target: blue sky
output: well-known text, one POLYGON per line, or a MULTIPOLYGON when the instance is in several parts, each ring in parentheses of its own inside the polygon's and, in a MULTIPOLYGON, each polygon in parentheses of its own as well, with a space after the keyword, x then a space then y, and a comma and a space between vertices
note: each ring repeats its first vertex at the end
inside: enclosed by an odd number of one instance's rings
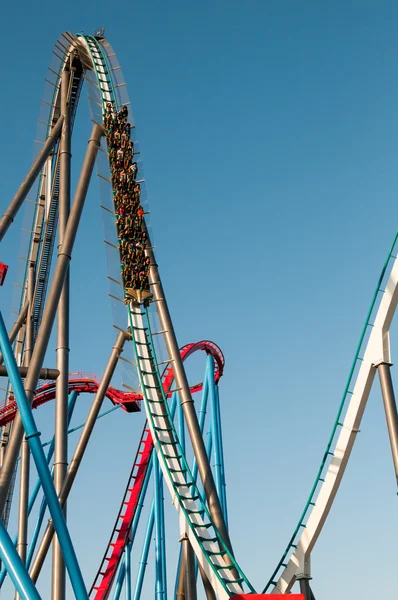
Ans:
MULTIPOLYGON (((180 345, 201 339, 215 340, 226 356, 226 371, 220 386, 222 404, 231 535, 238 561, 259 591, 274 568, 303 508, 330 432, 376 281, 397 227, 398 86, 396 68, 398 7, 393 1, 354 0, 329 2, 273 0, 223 0, 188 3, 181 0, 108 3, 101 1, 32 4, 22 0, 3 9, 3 83, 1 99, 4 139, 0 152, 2 171, 2 207, 7 205, 32 160, 40 101, 54 42, 62 30, 92 32, 102 24, 118 56, 127 83, 140 142, 157 257, 180 345)), ((380 393, 374 388, 340 492, 312 558, 315 596, 326 600, 383 597, 390 593, 396 556, 396 489, 380 393)), ((117 510, 144 417, 116 412, 98 427, 70 505, 71 530, 89 584, 117 510)), ((101 373, 115 337, 107 292, 105 256, 97 183, 92 182, 72 262, 72 298, 71 369, 101 373)), ((16 270, 22 216, 7 235, 0 258, 11 266, 6 286, 2 289, 1 310, 8 313, 16 270)), ((90 127, 84 93, 75 131, 74 157, 81 161, 90 127)), ((36 414, 44 434, 52 429, 53 408, 48 407, 36 414)), ((168 529, 171 542, 179 537, 175 524, 168 529)), ((41 590, 48 591, 49 577, 42 576, 41 590)), ((49 352, 49 367, 56 359, 49 352)))

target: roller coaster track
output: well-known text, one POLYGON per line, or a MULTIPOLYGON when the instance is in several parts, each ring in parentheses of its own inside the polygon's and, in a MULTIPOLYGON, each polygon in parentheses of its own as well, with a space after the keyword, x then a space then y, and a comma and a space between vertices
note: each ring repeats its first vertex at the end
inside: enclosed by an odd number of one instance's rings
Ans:
MULTIPOLYGON (((144 426, 140 441, 113 530, 99 569, 90 592, 94 600, 104 600, 108 598, 125 547, 128 542, 132 523, 139 505, 144 482, 150 462, 154 445, 151 433, 147 421, 144 426)), ((181 358, 184 361, 196 351, 204 351, 214 357, 215 368, 214 373, 214 380, 217 384, 223 374, 224 366, 224 357, 219 347, 211 341, 203 341, 189 344, 180 349, 181 358)), ((174 380, 173 369, 169 366, 165 370, 162 378, 165 397, 171 397, 170 393, 174 380)), ((203 384, 201 383, 191 387, 191 393, 201 391, 203 384)))
MULTIPOLYGON (((114 404, 121 404, 123 409, 129 412, 136 412, 140 411, 140 403, 143 396, 130 392, 125 392, 109 386, 105 395, 114 404)), ((70 379, 68 383, 68 389, 69 393, 73 392, 94 394, 98 391, 99 384, 96 380, 87 378, 79 378, 77 379, 70 379)), ((32 407, 36 408, 50 401, 55 399, 56 387, 55 382, 51 382, 37 389, 32 407)), ((17 412, 17 406, 14 399, 10 396, 10 401, 0 409, 0 427, 1 427, 13 421, 17 412)))
POLYGON ((179 519, 182 529, 181 534, 187 534, 196 556, 208 578, 218 598, 228 598, 232 595, 242 593, 244 583, 253 593, 254 590, 225 544, 214 523, 193 477, 181 446, 170 414, 166 396, 163 388, 152 337, 150 322, 147 311, 143 307, 132 303, 130 307, 130 324, 135 350, 135 354, 148 422, 154 444, 163 473, 173 499, 173 503, 179 515, 179 519), (234 572, 240 576, 235 580, 234 572))
POLYGON ((378 364, 391 363, 389 335, 389 331, 398 301, 398 262, 396 254, 398 236, 397 232, 381 272, 364 325, 339 407, 336 419, 311 491, 299 521, 279 562, 263 592, 272 588, 273 593, 288 593, 295 581, 301 577, 310 577, 310 554, 319 536, 330 510, 343 476, 355 441, 378 364))
MULTIPOLYGON (((167 483, 180 518, 181 533, 187 534, 198 560, 215 591, 218 598, 227 598, 243 591, 244 583, 251 592, 255 592, 224 542, 213 521, 190 471, 168 411, 167 396, 163 387, 152 339, 147 310, 128 309, 144 404, 146 409, 151 438, 145 438, 146 449, 153 442, 167 483)), ((79 34, 75 35, 63 34, 71 43, 66 45, 59 70, 49 123, 54 123, 60 113, 60 76, 66 65, 81 64, 81 77, 87 79, 86 70, 94 71, 101 107, 101 119, 107 102, 111 100, 118 109, 115 87, 120 87, 114 82, 104 40, 99 41, 93 37, 79 34)), ((58 157, 58 150, 46 169, 53 174, 51 195, 44 193, 46 183, 42 180, 28 257, 28 261, 37 264, 41 247, 41 264, 47 278, 54 242, 56 215, 58 157)), ((48 281, 42 278, 39 271, 35 300, 36 330, 39 325, 48 281)), ((75 110, 81 84, 76 81, 75 90, 75 110)), ((19 358, 22 356, 24 330, 20 334, 19 358)), ((165 374, 166 382, 172 382, 171 368, 165 374)), ((220 370, 220 363, 216 356, 216 369, 220 370)), ((23 294, 21 302, 26 300, 23 294)))

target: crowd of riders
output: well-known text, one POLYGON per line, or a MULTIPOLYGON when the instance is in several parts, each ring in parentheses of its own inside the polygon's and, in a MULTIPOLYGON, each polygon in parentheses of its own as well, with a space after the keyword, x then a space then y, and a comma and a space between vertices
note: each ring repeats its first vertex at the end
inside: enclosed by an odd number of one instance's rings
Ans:
POLYGON ((128 290, 138 290, 142 292, 149 292, 149 278, 150 258, 145 256, 145 249, 147 241, 147 235, 143 220, 144 213, 140 200, 141 191, 140 184, 136 182, 138 170, 137 164, 134 160, 134 143, 130 140, 131 126, 128 120, 128 110, 125 105, 117 112, 113 103, 108 102, 106 106, 106 111, 104 115, 104 123, 106 134, 111 172, 111 180, 112 184, 121 264, 120 267, 123 284, 127 296, 126 300, 129 301, 128 290))

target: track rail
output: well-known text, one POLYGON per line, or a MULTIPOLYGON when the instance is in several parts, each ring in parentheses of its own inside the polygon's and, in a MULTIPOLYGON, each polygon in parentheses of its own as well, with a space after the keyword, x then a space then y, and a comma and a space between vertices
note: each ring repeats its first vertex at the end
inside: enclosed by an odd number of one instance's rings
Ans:
POLYGON ((161 468, 173 499, 173 503, 179 515, 181 534, 187 534, 196 556, 219 599, 228 598, 232 595, 242 593, 244 583, 252 593, 254 590, 225 544, 212 519, 193 477, 177 435, 170 413, 166 397, 164 393, 153 343, 150 323, 147 311, 141 306, 130 304, 130 324, 135 350, 135 354, 148 422, 161 468), (238 572, 239 577, 235 580, 233 572, 238 572))
MULTIPOLYGON (((213 522, 191 474, 168 411, 167 398, 164 391, 152 339, 147 312, 140 309, 136 312, 129 309, 130 324, 132 328, 139 375, 150 431, 158 457, 180 518, 181 533, 186 532, 198 559, 220 599, 242 592, 243 584, 247 585, 250 591, 254 591, 226 546, 213 522), (139 325, 146 321, 145 329, 139 325), (236 572, 239 576, 233 579, 236 572)), ((87 78, 86 71, 92 71, 95 75, 102 116, 107 102, 111 100, 118 109, 116 88, 121 86, 114 81, 115 70, 110 67, 109 58, 105 49, 106 42, 90 36, 66 33, 66 51, 62 56, 49 122, 53 123, 59 115, 60 99, 60 76, 63 69, 73 61, 77 61, 81 66, 81 78, 87 78)), ((47 278, 54 243, 56 214, 55 203, 51 210, 51 203, 57 195, 58 154, 48 163, 46 175, 51 174, 51 182, 42 180, 39 195, 39 201, 43 196, 46 203, 38 202, 28 261, 38 264, 44 260, 44 271, 47 278), (44 248, 48 248, 48 256, 43 255, 44 248), (52 191, 46 195, 45 186, 52 191), (42 241, 45 232, 46 236, 44 245, 42 241), (54 224, 49 226, 52 217, 54 224)), ((35 305, 37 318, 36 331, 39 324, 47 287, 46 282, 40 280, 40 293, 36 293, 35 305)), ((24 330, 20 334, 18 352, 22 358, 24 330)), ((216 356, 216 377, 222 367, 221 356, 216 356)), ((172 381, 171 367, 166 374, 166 379, 172 381)), ((78 97, 76 93, 76 107, 78 97)))
MULTIPOLYGON (((141 395, 130 392, 125 392, 110 386, 105 395, 114 404, 121 404, 123 409, 129 412, 140 412, 141 395)), ((75 391, 79 393, 87 393, 96 394, 100 383, 92 379, 82 378, 80 379, 70 379, 68 383, 68 389, 69 393, 75 391)), ((42 405, 50 401, 55 399, 56 386, 55 382, 51 382, 38 389, 34 397, 33 408, 37 408, 42 405)), ((0 409, 0 427, 14 420, 18 409, 15 400, 11 397, 9 403, 0 409)))
MULTIPOLYGON (((144 426, 138 448, 128 480, 115 524, 100 566, 89 594, 95 600, 106 600, 109 596, 116 573, 125 547, 128 542, 132 523, 139 505, 144 482, 154 447, 151 432, 146 421, 144 426)), ((213 356, 215 365, 214 374, 214 380, 217 384, 224 372, 224 357, 219 347, 212 342, 207 340, 188 344, 179 350, 183 361, 197 351, 203 351, 213 356)), ((170 393, 174 380, 174 375, 171 367, 166 367, 162 380, 165 397, 171 397, 170 393)), ((203 382, 191 387, 191 393, 199 391, 203 388, 203 382)))
POLYGON ((300 519, 278 564, 265 588, 264 592, 272 588, 273 593, 288 593, 297 578, 310 576, 310 555, 326 520, 343 477, 359 428, 378 364, 391 362, 389 335, 389 331, 398 301, 398 261, 396 254, 398 236, 397 232, 381 272, 363 328, 333 428, 314 483, 300 519))

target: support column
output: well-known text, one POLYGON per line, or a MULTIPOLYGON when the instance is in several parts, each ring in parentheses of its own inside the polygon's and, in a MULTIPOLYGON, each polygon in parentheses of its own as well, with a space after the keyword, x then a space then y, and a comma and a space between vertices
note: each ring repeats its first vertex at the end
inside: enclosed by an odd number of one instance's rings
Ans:
MULTIPOLYGON (((64 283, 58 306, 58 321, 56 355, 56 366, 60 373, 56 383, 55 438, 54 467, 54 485, 58 495, 61 491, 67 468, 68 416, 68 384, 69 362, 69 308, 70 274, 68 269, 64 283)), ((64 68, 61 78, 61 113, 64 118, 63 129, 60 141, 59 160, 59 209, 58 240, 58 252, 60 254, 70 210, 70 183, 71 139, 69 101, 69 93, 70 71, 64 68)), ((66 573, 62 553, 57 539, 54 539, 53 548, 52 589, 52 600, 65 600, 66 586, 66 573)), ((64 514, 66 520, 66 507, 64 507, 64 514)))
POLYGON ((384 362, 377 365, 381 388, 386 416, 387 425, 391 448, 396 480, 398 486, 398 416, 397 409, 390 370, 391 364, 384 362))
POLYGON ((194 554, 190 543, 187 535, 185 535, 181 541, 183 548, 183 563, 185 563, 185 600, 197 600, 197 596, 196 581, 195 573, 194 554))
POLYGON ((172 360, 172 366, 177 387, 180 388, 179 395, 192 445, 198 467, 210 513, 214 522, 231 554, 232 547, 223 515, 213 476, 208 459, 204 442, 201 434, 197 416, 179 349, 171 318, 160 277, 157 263, 156 263, 149 236, 146 250, 146 254, 150 259, 150 271, 151 285, 157 309, 169 356, 172 360))
POLYGON ((306 600, 312 600, 312 594, 309 582, 311 578, 305 576, 299 579, 300 590, 300 593, 304 595, 305 599, 306 600))
MULTIPOLYGON (((124 342, 130 338, 126 332, 120 332, 112 352, 100 383, 84 427, 71 461, 59 497, 61 507, 64 506, 76 476, 87 446, 107 390, 109 386, 120 355, 123 350, 124 342)), ((50 520, 45 531, 31 569, 31 576, 33 581, 37 581, 39 575, 54 534, 54 528, 51 520, 50 520)))
MULTIPOLYGON (((26 564, 27 548, 28 542, 27 538, 28 534, 28 514, 29 492, 30 452, 28 441, 24 440, 22 444, 21 453, 20 476, 19 506, 18 513, 18 536, 16 549, 23 563, 26 564)), ((34 300, 35 274, 35 264, 30 262, 28 270, 26 298, 29 305, 26 322, 25 350, 23 361, 24 366, 29 366, 30 361, 33 350, 34 338, 33 316, 34 300)), ((15 600, 20 600, 21 597, 17 590, 15 596, 15 600)))
POLYGON ((0 221, 0 241, 2 240, 9 227, 14 220, 16 215, 47 159, 54 147, 60 135, 64 118, 61 116, 49 134, 43 147, 37 156, 31 168, 0 221))
MULTIPOLYGON (((101 138, 103 134, 103 129, 101 125, 95 124, 92 131, 81 173, 77 186, 74 201, 68 222, 60 254, 59 254, 41 325, 37 337, 27 377, 25 381, 25 388, 28 400, 32 404, 41 369, 47 348, 53 325, 57 308, 63 285, 69 266, 72 251, 90 180, 101 138)), ((3 512, 12 477, 23 437, 23 428, 19 413, 15 419, 3 466, 0 472, 0 515, 3 512)))

